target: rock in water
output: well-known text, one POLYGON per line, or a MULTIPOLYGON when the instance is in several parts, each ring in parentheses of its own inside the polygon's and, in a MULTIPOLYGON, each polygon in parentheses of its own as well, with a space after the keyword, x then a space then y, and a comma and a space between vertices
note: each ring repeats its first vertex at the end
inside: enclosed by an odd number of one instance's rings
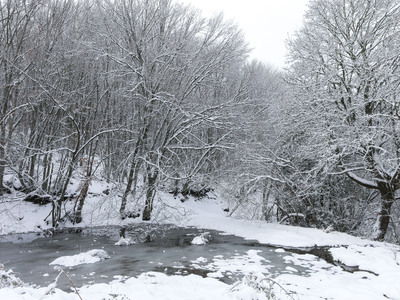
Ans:
POLYGON ((126 246, 131 245, 136 243, 129 237, 127 238, 121 237, 118 242, 115 243, 115 245, 120 246, 126 246))
POLYGON ((210 233, 209 232, 205 232, 200 235, 201 236, 196 236, 192 241, 191 243, 194 245, 204 245, 212 241, 212 237, 210 233))

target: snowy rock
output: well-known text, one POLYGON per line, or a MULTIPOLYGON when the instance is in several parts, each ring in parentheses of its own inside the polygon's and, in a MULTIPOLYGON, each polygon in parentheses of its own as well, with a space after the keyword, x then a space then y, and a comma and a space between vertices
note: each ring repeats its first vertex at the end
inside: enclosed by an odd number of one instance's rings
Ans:
POLYGON ((110 258, 106 251, 99 249, 95 249, 87 252, 76 254, 78 255, 60 257, 51 262, 50 265, 60 265, 64 266, 69 267, 75 266, 83 264, 89 264, 98 262, 110 258))
POLYGON ((130 237, 127 238, 121 237, 118 242, 115 243, 116 246, 126 246, 130 245, 135 244, 135 240, 134 242, 130 237))
POLYGON ((204 245, 212 241, 212 237, 210 233, 209 232, 205 232, 200 235, 201 236, 196 236, 192 241, 191 243, 194 245, 204 245))
POLYGON ((6 176, 8 175, 4 176, 5 185, 11 188, 18 190, 22 188, 22 185, 19 179, 15 176, 6 176))
POLYGON ((201 237, 203 236, 196 236, 192 241, 191 243, 194 245, 204 245, 208 242, 201 237))
POLYGON ((287 252, 285 250, 281 248, 278 248, 274 250, 276 253, 282 253, 287 252))

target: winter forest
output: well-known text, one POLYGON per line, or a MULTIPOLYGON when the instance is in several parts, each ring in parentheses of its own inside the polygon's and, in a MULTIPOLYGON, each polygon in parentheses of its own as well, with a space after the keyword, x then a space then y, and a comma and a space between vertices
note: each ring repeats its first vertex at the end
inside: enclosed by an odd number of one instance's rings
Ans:
POLYGON ((179 193, 201 195, 222 186, 225 196, 235 199, 238 206, 254 205, 256 217, 322 228, 330 226, 342 232, 375 234, 378 240, 388 239, 398 242, 399 207, 396 201, 396 190, 400 188, 399 71, 400 8, 398 1, 349 1, 338 5, 338 1, 312 1, 302 27, 287 44, 290 50, 287 71, 277 71, 259 62, 247 60, 248 48, 240 29, 219 15, 209 19, 202 18, 197 9, 168 1, 21 1, 1 1, 0 30, 1 75, 0 187, 3 194, 14 188, 28 194, 47 195, 54 202, 50 218, 53 227, 66 217, 79 224, 88 188, 94 175, 117 184, 123 193, 119 210, 122 217, 127 213, 126 206, 139 197, 145 200, 136 204, 144 220, 150 220, 154 198, 158 189, 179 193), (73 173, 83 166, 85 170, 80 189, 74 197, 74 208, 67 217, 62 208, 69 196, 66 192, 73 173), (7 173, 18 178, 18 186, 4 179, 7 173))
MULTIPOLYGON (((180 204, 192 198, 201 200, 216 192, 227 203, 225 213, 230 217, 341 232, 374 240, 400 244, 400 136, 400 2, 396 0, 310 0, 302 27, 287 39, 287 66, 281 70, 249 58, 250 49, 240 28, 222 15, 204 17, 199 9, 169 0, 0 0, 0 202, 16 201, 11 195, 17 195, 18 201, 35 202, 46 207, 46 214, 31 217, 53 229, 87 223, 84 213, 92 184, 101 182, 106 187, 98 192, 104 201, 113 201, 111 208, 121 220, 153 221, 156 203, 167 193, 180 204)), ((174 212, 175 205, 170 203, 163 207, 174 212)), ((3 207, 0 214, 8 214, 3 207)))

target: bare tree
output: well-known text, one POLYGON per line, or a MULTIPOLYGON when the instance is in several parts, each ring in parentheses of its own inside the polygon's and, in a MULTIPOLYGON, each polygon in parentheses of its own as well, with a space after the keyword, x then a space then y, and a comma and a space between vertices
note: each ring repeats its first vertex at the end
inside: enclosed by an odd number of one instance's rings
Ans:
POLYGON ((398 1, 387 0, 375 1, 352 1, 320 0, 311 2, 304 26, 289 43, 290 57, 290 82, 297 92, 297 97, 301 100, 303 125, 308 125, 304 129, 310 149, 320 157, 320 165, 331 166, 336 165, 341 170, 330 173, 343 174, 362 187, 379 191, 381 199, 376 240, 384 240, 390 220, 391 207, 395 200, 395 191, 400 188, 399 163, 400 164, 398 131, 399 119, 396 113, 399 84, 398 67, 399 51, 394 45, 398 44, 400 12, 398 1))
POLYGON ((1 102, 0 115, 0 194, 4 191, 3 181, 5 168, 7 165, 8 154, 7 147, 18 124, 21 120, 21 115, 33 105, 30 101, 27 94, 23 92, 23 88, 24 72, 28 71, 31 67, 32 61, 30 58, 30 53, 35 50, 27 42, 29 36, 32 28, 33 17, 39 6, 39 1, 26 1, 8 0, 0 2, 0 66, 1 70, 0 81, 1 102))
MULTIPOLYGON (((143 172, 147 187, 145 208, 143 214, 144 221, 150 219, 157 182, 162 178, 173 178, 175 173, 170 174, 170 163, 176 160, 178 152, 200 149, 202 153, 197 157, 201 161, 205 152, 209 153, 212 147, 217 148, 222 140, 208 144, 204 141, 195 145, 194 141, 200 141, 195 134, 195 129, 206 124, 209 128, 218 125, 218 112, 225 104, 220 102, 211 103, 202 91, 209 92, 204 86, 215 82, 217 72, 222 72, 227 66, 235 61, 243 60, 247 51, 241 32, 233 25, 225 22, 221 16, 207 20, 200 17, 198 12, 190 8, 167 1, 150 0, 146 1, 127 0, 114 2, 107 12, 112 11, 104 35, 113 39, 113 43, 118 47, 115 53, 105 53, 120 65, 120 71, 130 76, 125 95, 129 95, 131 101, 129 105, 134 109, 133 121, 138 132, 131 137, 132 143, 128 181, 121 207, 121 214, 125 211, 126 198, 136 179, 140 168, 143 172)), ((224 98, 224 102, 235 100, 224 98)), ((200 170, 195 167, 193 171, 200 170)))

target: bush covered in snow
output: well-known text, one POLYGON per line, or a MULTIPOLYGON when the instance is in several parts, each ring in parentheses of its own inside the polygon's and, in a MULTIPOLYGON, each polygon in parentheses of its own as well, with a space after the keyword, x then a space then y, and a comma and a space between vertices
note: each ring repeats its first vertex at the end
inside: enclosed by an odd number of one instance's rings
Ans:
POLYGON ((233 286, 231 290, 233 292, 239 290, 246 289, 244 288, 249 287, 258 293, 264 295, 268 299, 273 300, 278 299, 282 299, 282 295, 284 295, 284 299, 294 299, 291 293, 287 291, 278 283, 274 280, 268 277, 266 277, 262 274, 250 274, 245 276, 242 280, 233 286))
POLYGON ((24 286, 24 283, 17 277, 15 275, 12 270, 8 270, 8 271, 5 270, 3 265, 1 263, 0 266, 0 290, 1 288, 12 287, 17 287, 24 286))

